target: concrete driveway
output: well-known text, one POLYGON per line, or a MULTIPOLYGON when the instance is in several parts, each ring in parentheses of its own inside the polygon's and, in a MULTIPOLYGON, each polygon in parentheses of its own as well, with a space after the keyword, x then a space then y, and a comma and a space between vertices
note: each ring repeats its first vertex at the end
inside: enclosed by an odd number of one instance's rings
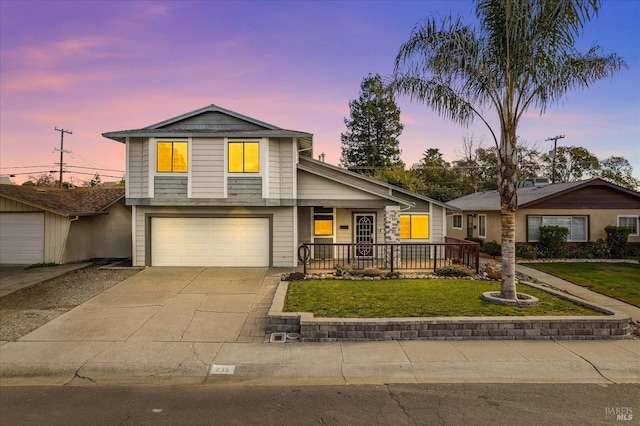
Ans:
POLYGON ((112 341, 179 342, 261 342, 265 339, 266 315, 280 274, 268 275, 269 268, 206 268, 152 267, 144 270, 22 338, 21 341, 112 341))

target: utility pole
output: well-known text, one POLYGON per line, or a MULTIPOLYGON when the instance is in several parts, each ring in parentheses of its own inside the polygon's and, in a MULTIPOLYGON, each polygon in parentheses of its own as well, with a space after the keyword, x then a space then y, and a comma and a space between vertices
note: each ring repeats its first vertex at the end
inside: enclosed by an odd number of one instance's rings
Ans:
POLYGON ((73 134, 71 130, 59 129, 56 127, 53 129, 60 132, 61 138, 60 149, 54 149, 60 152, 59 175, 59 184, 61 189, 63 186, 63 157, 64 153, 69 153, 72 151, 64 150, 64 135, 65 133, 69 134, 73 134))
POLYGON ((553 158, 552 167, 552 183, 556 183, 556 164, 557 144, 557 140, 560 139, 565 138, 565 135, 557 135, 559 136, 551 137, 544 140, 547 141, 553 140, 554 142, 553 158))

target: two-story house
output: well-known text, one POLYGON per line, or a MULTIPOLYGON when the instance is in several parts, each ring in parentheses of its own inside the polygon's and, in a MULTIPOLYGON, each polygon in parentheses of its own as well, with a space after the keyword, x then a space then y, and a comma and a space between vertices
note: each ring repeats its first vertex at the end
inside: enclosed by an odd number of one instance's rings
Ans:
POLYGON ((312 133, 284 129, 216 106, 211 105, 140 129, 108 132, 102 135, 126 145, 126 203, 132 207, 133 264, 139 266, 256 266, 295 267, 298 263, 298 248, 301 243, 443 242, 446 222, 445 204, 313 159, 312 133))

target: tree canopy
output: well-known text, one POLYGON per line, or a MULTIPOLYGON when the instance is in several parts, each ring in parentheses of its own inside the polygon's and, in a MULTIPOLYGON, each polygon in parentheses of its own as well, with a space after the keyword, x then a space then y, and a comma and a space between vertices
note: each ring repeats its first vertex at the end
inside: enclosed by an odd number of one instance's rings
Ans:
POLYGON ((396 92, 426 104, 445 117, 466 126, 476 117, 485 124, 496 145, 498 161, 498 187, 501 202, 502 250, 502 284, 500 296, 506 299, 516 299, 515 272, 515 213, 517 209, 517 129, 523 114, 531 108, 544 112, 549 105, 558 101, 571 89, 584 88, 624 67, 626 63, 616 54, 602 55, 599 47, 594 45, 585 53, 579 52, 574 45, 586 22, 597 15, 600 5, 598 0, 547 1, 542 0, 476 0, 475 5, 479 26, 465 25, 460 18, 447 17, 440 22, 433 18, 427 19, 414 29, 407 42, 402 45, 396 59, 392 87, 396 92), (494 129, 490 124, 485 111, 490 111, 498 116, 499 128, 494 129))
POLYGON ((343 119, 348 131, 341 135, 341 147, 342 151, 341 164, 345 167, 361 173, 370 173, 374 170, 384 168, 391 168, 404 165, 400 159, 399 136, 404 128, 400 121, 400 110, 395 102, 393 91, 383 83, 379 74, 366 76, 361 83, 361 90, 359 98, 349 102, 350 112, 350 118, 343 119))

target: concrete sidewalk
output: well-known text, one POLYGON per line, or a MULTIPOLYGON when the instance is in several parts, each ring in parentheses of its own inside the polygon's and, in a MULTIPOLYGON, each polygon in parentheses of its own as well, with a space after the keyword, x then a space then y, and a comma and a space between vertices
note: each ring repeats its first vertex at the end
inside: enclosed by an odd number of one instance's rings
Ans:
POLYGON ((143 384, 277 385, 361 384, 448 382, 481 383, 640 383, 640 340, 570 341, 404 341, 317 343, 290 341, 282 343, 265 343, 266 317, 281 271, 263 268, 148 268, 27 335, 17 342, 0 342, 0 385, 92 385, 143 384))

